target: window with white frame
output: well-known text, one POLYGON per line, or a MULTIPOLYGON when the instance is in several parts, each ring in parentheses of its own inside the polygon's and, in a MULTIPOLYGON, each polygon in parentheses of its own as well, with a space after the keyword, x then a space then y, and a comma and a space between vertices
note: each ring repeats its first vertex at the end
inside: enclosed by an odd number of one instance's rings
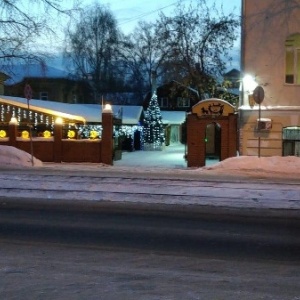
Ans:
POLYGON ((161 105, 159 106, 164 107, 168 107, 168 98, 166 97, 162 97, 160 103, 161 105))
POLYGON ((178 97, 177 100, 177 107, 189 107, 190 105, 190 99, 188 98, 178 97))
POLYGON ((285 83, 287 84, 300 85, 300 34, 294 34, 290 36, 286 39, 285 46, 285 50, 286 48, 285 55, 285 83))
POLYGON ((48 92, 40 92, 40 100, 48 100, 48 92))

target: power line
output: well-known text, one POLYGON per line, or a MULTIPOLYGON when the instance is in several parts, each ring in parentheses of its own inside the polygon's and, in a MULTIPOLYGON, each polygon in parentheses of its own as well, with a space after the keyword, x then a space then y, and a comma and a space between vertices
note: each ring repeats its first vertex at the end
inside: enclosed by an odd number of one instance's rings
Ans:
POLYGON ((175 2, 173 3, 158 9, 145 13, 143 13, 137 16, 131 18, 125 21, 119 23, 118 26, 120 26, 134 21, 138 20, 147 16, 155 13, 159 11, 163 11, 161 10, 168 8, 177 4, 177 2, 175 2))

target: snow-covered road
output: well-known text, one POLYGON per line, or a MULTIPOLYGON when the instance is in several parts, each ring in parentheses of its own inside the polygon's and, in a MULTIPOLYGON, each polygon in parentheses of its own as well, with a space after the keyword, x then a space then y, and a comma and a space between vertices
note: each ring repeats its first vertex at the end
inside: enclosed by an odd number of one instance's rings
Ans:
POLYGON ((88 205, 118 205, 124 208, 132 209, 139 206, 148 209, 169 209, 201 211, 207 209, 211 211, 221 209, 248 211, 264 214, 275 215, 288 213, 300 219, 300 184, 290 182, 271 182, 255 180, 231 180, 227 178, 222 181, 211 178, 207 179, 194 177, 186 178, 169 178, 152 174, 152 175, 132 177, 128 172, 112 173, 110 177, 104 172, 91 172, 77 171, 69 172, 57 171, 39 172, 34 169, 26 169, 21 172, 15 172, 11 170, 3 171, 0 176, 0 197, 3 203, 17 198, 25 202, 37 199, 49 205, 58 201, 72 205, 84 202, 88 205))

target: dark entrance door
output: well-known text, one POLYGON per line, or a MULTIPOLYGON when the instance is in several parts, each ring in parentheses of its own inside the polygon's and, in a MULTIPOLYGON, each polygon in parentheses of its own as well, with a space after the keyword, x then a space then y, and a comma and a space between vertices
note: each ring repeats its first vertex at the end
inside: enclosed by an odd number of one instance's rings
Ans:
POLYGON ((206 127, 206 135, 205 139, 206 145, 206 151, 205 156, 206 160, 211 160, 209 159, 221 161, 220 160, 221 154, 221 126, 217 123, 214 122, 209 124, 206 127))
POLYGON ((300 158, 300 127, 285 127, 287 128, 283 128, 283 156, 299 156, 300 158))

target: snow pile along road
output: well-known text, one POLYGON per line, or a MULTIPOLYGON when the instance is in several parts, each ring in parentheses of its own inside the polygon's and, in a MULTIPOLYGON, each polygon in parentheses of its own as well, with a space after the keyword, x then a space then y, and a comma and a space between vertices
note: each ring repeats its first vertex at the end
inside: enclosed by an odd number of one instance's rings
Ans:
MULTIPOLYGON (((1 166, 12 166, 10 167, 17 166, 22 166, 26 167, 28 166, 32 166, 32 158, 30 154, 24 151, 23 151, 11 146, 0 146, 0 162, 1 166)), ((33 156, 33 160, 34 166, 36 166, 40 167, 44 164, 42 162, 34 157, 33 156)))
MULTIPOLYGON (((83 170, 97 170, 103 168, 110 170, 128 171, 129 169, 137 173, 146 171, 150 173, 158 170, 162 173, 166 173, 179 174, 191 172, 192 173, 199 172, 203 174, 222 175, 242 175, 284 178, 300 179, 300 157, 292 156, 281 157, 281 156, 264 157, 250 156, 240 156, 229 158, 223 161, 201 168, 194 168, 180 167, 180 169, 174 169, 177 163, 182 165, 182 155, 171 158, 172 152, 169 157, 163 152, 155 152, 155 164, 152 164, 151 158, 148 153, 140 153, 144 151, 139 151, 138 153, 129 153, 131 157, 125 158, 126 162, 123 167, 117 165, 109 166, 100 164, 84 163, 79 163, 75 164, 69 163, 60 164, 60 169, 74 170, 78 169, 83 170), (172 159, 172 164, 169 163, 169 167, 165 164, 168 159, 172 159), (135 154, 138 156, 135 158, 135 154)), ((31 155, 26 152, 10 146, 0 146, 0 166, 12 168, 23 167, 32 167, 31 155)), ((57 164, 44 164, 39 160, 34 157, 34 167, 57 168, 57 164)))
POLYGON ((240 156, 236 157, 229 158, 214 165, 202 168, 203 170, 223 172, 235 172, 235 171, 239 172, 264 173, 268 173, 271 175, 279 174, 284 175, 300 176, 300 157, 290 156, 283 157, 277 156, 267 157, 245 156, 240 156))

